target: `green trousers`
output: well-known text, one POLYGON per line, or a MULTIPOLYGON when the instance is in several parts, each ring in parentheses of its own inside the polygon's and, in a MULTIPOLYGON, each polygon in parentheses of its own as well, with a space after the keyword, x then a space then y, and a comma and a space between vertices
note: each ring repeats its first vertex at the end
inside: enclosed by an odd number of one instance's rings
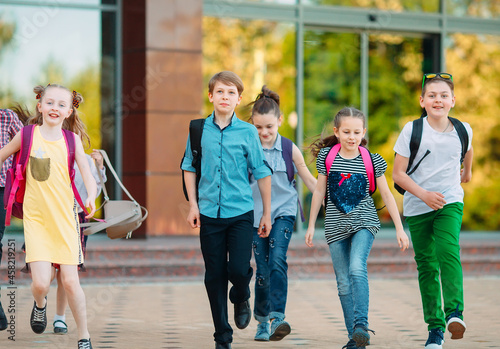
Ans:
POLYGON ((463 312, 464 305, 463 296, 463 276, 460 258, 460 249, 459 240, 463 211, 463 203, 453 203, 445 205, 442 209, 424 214, 405 218, 410 230, 418 272, 418 278, 423 308, 424 318, 429 330, 439 328, 444 331, 446 326, 446 317, 456 310, 463 312), (444 312, 442 304, 442 297, 444 301, 444 312))

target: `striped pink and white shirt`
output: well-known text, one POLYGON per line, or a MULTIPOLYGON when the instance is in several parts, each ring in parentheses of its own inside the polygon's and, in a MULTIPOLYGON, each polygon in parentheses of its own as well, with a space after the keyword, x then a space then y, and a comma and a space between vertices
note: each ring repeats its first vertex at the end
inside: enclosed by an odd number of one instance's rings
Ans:
MULTIPOLYGON (((0 109, 0 148, 2 148, 9 143, 14 136, 19 132, 23 126, 22 122, 21 122, 16 113, 9 109, 0 109)), ((0 187, 5 187, 6 176, 6 172, 10 167, 12 163, 12 155, 3 163, 1 170, 0 177, 0 187)))

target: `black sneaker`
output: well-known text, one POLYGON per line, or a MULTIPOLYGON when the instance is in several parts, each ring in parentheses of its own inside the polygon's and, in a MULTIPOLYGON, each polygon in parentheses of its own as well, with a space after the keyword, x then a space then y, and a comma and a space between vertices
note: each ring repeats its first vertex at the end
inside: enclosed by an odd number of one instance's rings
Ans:
POLYGON ((375 334, 375 332, 374 331, 369 329, 365 326, 360 325, 356 325, 353 332, 352 339, 355 341, 357 348, 363 348, 368 345, 370 345, 370 336, 369 331, 375 334))
POLYGON ((31 314, 30 323, 32 329, 34 333, 40 334, 44 332, 46 328, 47 324, 47 318, 46 313, 47 301, 44 308, 38 308, 36 305, 36 300, 34 303, 33 309, 31 314))
POLYGON ((235 304, 234 305, 234 320, 237 327, 237 328, 242 329, 246 328, 249 325, 251 317, 251 312, 249 300, 247 300, 241 303, 235 304))
POLYGON ((465 331, 466 331, 466 325, 463 319, 462 313, 458 309, 458 304, 456 310, 452 313, 446 318, 448 331, 451 333, 451 339, 455 340, 456 339, 462 339, 465 331))
POLYGON ((92 347, 90 339, 82 339, 78 341, 78 349, 92 349, 92 347))
POLYGON ((425 349, 442 349, 442 345, 444 342, 444 335, 442 330, 438 328, 434 328, 436 329, 431 329, 429 332, 429 336, 427 341, 425 344, 425 349))
POLYGON ((2 306, 1 301, 0 303, 0 331, 7 329, 8 325, 7 319, 3 309, 2 306))
POLYGON ((68 329, 67 325, 64 321, 60 320, 56 320, 53 324, 54 328, 54 333, 56 334, 63 335, 68 333, 68 329), (58 326, 55 325, 58 324, 58 326))

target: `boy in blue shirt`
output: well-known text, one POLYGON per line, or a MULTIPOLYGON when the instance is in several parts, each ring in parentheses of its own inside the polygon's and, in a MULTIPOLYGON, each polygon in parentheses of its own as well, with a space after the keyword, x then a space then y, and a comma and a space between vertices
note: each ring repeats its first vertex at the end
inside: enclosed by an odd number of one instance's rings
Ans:
POLYGON ((205 121, 201 142, 201 175, 197 194, 195 169, 192 165, 192 155, 189 136, 181 168, 185 171, 185 180, 190 209, 187 219, 192 228, 200 227, 200 242, 205 265, 205 284, 210 303, 215 330, 214 336, 217 348, 231 348, 233 330, 228 322, 227 299, 228 280, 233 284, 229 293, 230 300, 234 305, 234 319, 237 327, 241 329, 246 328, 250 322, 251 314, 249 301, 250 291, 249 285, 253 271, 250 265, 252 250, 253 209, 254 205, 247 171, 251 171, 258 182, 264 208, 259 227, 259 235, 266 238, 271 230, 271 171, 266 162, 257 131, 254 126, 237 118, 234 110, 241 101, 243 88, 242 80, 234 72, 224 71, 214 75, 210 80, 208 94, 210 102, 214 104, 214 111, 205 121))

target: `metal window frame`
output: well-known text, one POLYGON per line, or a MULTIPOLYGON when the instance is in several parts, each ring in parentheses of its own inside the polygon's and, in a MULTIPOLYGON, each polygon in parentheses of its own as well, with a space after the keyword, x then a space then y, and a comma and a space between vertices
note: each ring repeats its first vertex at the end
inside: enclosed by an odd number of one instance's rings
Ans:
MULTIPOLYGON (((0 5, 10 5, 22 8, 23 6, 28 7, 58 7, 62 9, 79 10, 97 10, 101 12, 114 12, 116 17, 115 24, 115 40, 114 42, 116 55, 115 68, 115 88, 116 106, 114 115, 115 123, 115 154, 114 161, 116 172, 121 176, 123 167, 122 162, 122 109, 121 105, 122 93, 122 15, 122 0, 116 0, 116 4, 89 4, 77 3, 66 1, 43 1, 21 0, 0 0, 0 5)), ((121 188, 117 182, 115 188, 116 198, 121 200, 121 188)))
MULTIPOLYGON (((295 4, 285 4, 237 0, 203 0, 203 15, 211 17, 257 20, 281 21, 295 24, 296 30, 296 106, 298 118, 298 123, 296 131, 296 140, 299 147, 303 146, 304 96, 304 29, 320 28, 327 30, 354 32, 360 33, 361 55, 360 70, 361 78, 361 110, 368 116, 368 55, 369 33, 388 32, 421 35, 432 34, 438 37, 436 44, 439 48, 434 59, 440 71, 446 71, 445 41, 448 34, 457 33, 500 35, 500 19, 487 19, 471 17, 458 17, 447 15, 446 0, 439 0, 439 12, 432 13, 414 12, 396 12, 370 8, 310 5, 304 5, 302 0, 297 0, 295 4)), ((298 185, 299 197, 303 197, 302 185, 298 185)), ((303 224, 297 224, 298 232, 304 232, 303 224)))

